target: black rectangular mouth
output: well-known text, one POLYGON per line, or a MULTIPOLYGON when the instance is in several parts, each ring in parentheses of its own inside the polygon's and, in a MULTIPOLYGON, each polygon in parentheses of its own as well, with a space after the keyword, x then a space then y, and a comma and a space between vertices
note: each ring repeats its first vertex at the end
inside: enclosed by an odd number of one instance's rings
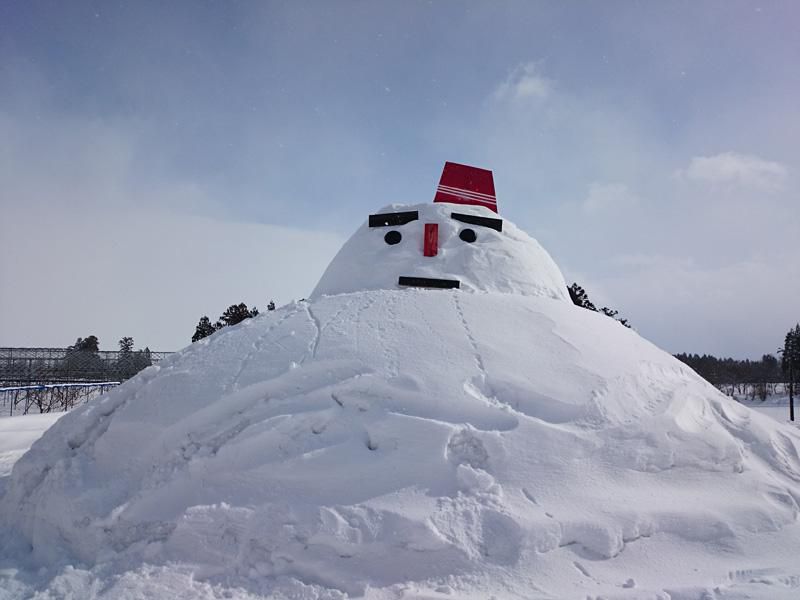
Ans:
POLYGON ((375 214, 369 215, 369 227, 400 226, 419 219, 419 215, 418 211, 405 211, 403 212, 387 213, 375 214))
POLYGON ((419 277, 412 277, 400 276, 398 282, 402 286, 425 287, 429 288, 456 289, 460 288, 460 280, 454 280, 419 277))

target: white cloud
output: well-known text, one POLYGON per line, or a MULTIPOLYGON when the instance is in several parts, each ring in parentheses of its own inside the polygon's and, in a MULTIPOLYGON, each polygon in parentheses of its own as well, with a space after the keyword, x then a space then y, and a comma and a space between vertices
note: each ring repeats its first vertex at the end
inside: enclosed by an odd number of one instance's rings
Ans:
MULTIPOLYGON (((780 286, 780 296, 797 297, 800 293, 800 268, 789 254, 758 257, 717 265, 701 264, 690 258, 659 255, 633 254, 616 258, 609 262, 614 265, 613 273, 597 279, 597 286, 605 293, 599 302, 607 302, 626 316, 643 336, 660 344, 670 352, 704 352, 727 356, 759 358, 762 353, 773 353, 782 341, 786 330, 798 321, 795 304, 774 301, 776 286, 780 286)), ((594 283, 587 281, 586 286, 594 300, 594 283)))
POLYGON ((197 321, 204 313, 214 320, 229 304, 243 302, 264 309, 270 298, 280 304, 307 296, 343 241, 340 236, 323 232, 277 226, 223 221, 147 208, 126 211, 93 209, 88 215, 69 206, 52 205, 47 207, 17 206, 10 218, 0 221, 0 233, 7 251, 0 253, 0 271, 14 293, 0 294, 0 345, 65 346, 79 336, 98 335, 103 349, 115 349, 117 339, 133 335, 137 344, 156 350, 176 350, 188 344, 197 321))
POLYGON ((516 66, 505 81, 498 85, 494 92, 494 98, 498 100, 546 99, 551 94, 553 85, 551 80, 543 77, 538 66, 534 61, 516 66))
POLYGON ((733 152, 726 152, 711 156, 703 156, 693 157, 688 167, 677 172, 678 177, 717 185, 722 184, 737 184, 769 190, 776 190, 782 188, 788 175, 787 167, 777 162, 766 160, 754 155, 741 154, 733 152))
POLYGON ((158 172, 146 163, 157 156, 158 151, 141 140, 152 127, 151 123, 139 120, 88 118, 50 114, 36 115, 8 113, 0 108, 0 187, 5 193, 0 195, 0 203, 8 213, 16 205, 69 205, 75 210, 87 211, 94 208, 154 206, 169 210, 213 213, 219 206, 204 188, 196 182, 158 172))
POLYGON ((639 204, 639 199, 625 184, 619 183, 603 183, 595 182, 589 185, 589 192, 582 204, 582 208, 585 213, 589 215, 596 215, 604 213, 611 213, 618 214, 639 204))
POLYGON ((187 344, 198 320, 204 313, 214 319, 231 303, 245 302, 263 309, 270 298, 279 303, 307 296, 343 240, 340 236, 322 231, 233 221, 226 216, 231 213, 204 181, 180 177, 142 158, 159 152, 140 138, 148 123, 74 117, 44 113, 40 119, 28 114, 12 114, 0 108, 0 237, 5 247, 0 253, 0 345, 63 346, 92 333, 98 336, 104 349, 113 349, 122 336, 133 336, 137 344, 157 350, 175 350, 187 344))

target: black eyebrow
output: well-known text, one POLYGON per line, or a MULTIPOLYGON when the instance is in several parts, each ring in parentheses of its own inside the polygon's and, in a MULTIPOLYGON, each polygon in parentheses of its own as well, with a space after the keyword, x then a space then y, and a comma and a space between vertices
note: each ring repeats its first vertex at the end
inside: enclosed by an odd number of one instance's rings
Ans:
POLYGON ((469 224, 478 225, 490 228, 500 232, 502 231, 502 220, 493 218, 483 217, 460 213, 451 213, 451 217, 455 220, 469 224))
POLYGON ((387 213, 375 214, 369 215, 369 227, 378 227, 403 225, 419 219, 419 215, 418 211, 404 211, 406 212, 387 213))

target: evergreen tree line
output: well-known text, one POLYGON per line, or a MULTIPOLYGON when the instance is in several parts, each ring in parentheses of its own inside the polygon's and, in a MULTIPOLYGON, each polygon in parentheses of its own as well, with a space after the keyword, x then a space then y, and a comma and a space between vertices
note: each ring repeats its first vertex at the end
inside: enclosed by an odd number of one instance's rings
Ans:
POLYGON ((784 377, 779 360, 775 356, 768 354, 763 355, 761 360, 740 360, 732 358, 720 358, 706 354, 701 355, 688 353, 678 353, 673 356, 689 366, 710 383, 719 386, 727 384, 751 384, 784 383, 784 377))
POLYGON ((777 384, 784 384, 789 393, 790 401, 790 410, 793 418, 793 402, 800 376, 800 323, 786 333, 783 346, 778 351, 780 359, 771 354, 764 354, 760 360, 752 361, 748 359, 738 360, 731 358, 719 358, 706 354, 702 355, 681 353, 673 356, 689 366, 705 379, 718 387, 740 385, 751 386, 752 394, 763 400, 774 391, 777 384))
MULTIPOLYGON (((191 340, 193 343, 208 336, 225 327, 235 325, 249 318, 257 316, 260 312, 255 305, 251 310, 245 303, 240 303, 231 305, 225 310, 215 323, 212 323, 207 315, 201 317, 192 336, 191 340)), ((276 310, 274 301, 270 301, 267 306, 268 311, 276 310)))

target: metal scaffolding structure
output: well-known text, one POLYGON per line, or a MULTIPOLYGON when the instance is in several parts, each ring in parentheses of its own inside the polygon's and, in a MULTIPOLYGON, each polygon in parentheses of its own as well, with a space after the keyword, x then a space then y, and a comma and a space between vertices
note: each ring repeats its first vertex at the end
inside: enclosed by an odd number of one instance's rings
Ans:
POLYGON ((79 382, 105 382, 122 381, 134 375, 144 368, 157 363, 171 354, 171 352, 155 352, 148 349, 125 352, 121 351, 96 351, 76 350, 69 348, 0 348, 0 387, 79 382))
POLYGON ((72 348, 0 348, 0 414, 26 414, 30 412, 49 412, 64 411, 104 393, 145 368, 166 358, 172 352, 153 352, 148 349, 133 351, 100 351, 76 350, 72 348))

